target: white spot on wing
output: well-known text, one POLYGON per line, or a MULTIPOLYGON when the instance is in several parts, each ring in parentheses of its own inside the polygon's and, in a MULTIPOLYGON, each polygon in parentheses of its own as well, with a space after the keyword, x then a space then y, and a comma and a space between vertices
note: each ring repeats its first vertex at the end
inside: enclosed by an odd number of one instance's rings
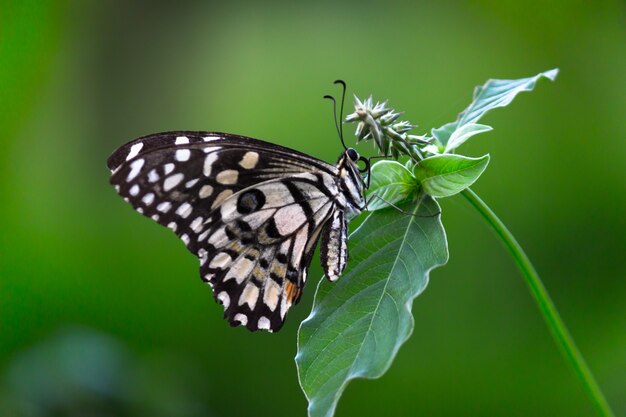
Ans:
POLYGON ((208 235, 208 234, 210 231, 210 229, 208 229, 200 235, 198 237, 198 241, 204 241, 208 235))
POLYGON ((235 315, 234 320, 237 321, 241 323, 241 325, 247 325, 248 318, 245 314, 239 313, 235 315))
POLYGON ((170 202, 166 201, 165 202, 161 202, 161 203, 157 205, 156 209, 161 212, 164 213, 168 212, 171 208, 172 206, 170 202))
POLYGON ((200 190, 199 191, 199 197, 202 199, 209 197, 212 193, 213 192, 213 188, 212 186, 207 184, 207 185, 202 186, 200 190))
POLYGON ((176 151, 175 156, 176 160, 183 162, 189 160, 190 156, 191 153, 189 149, 180 149, 176 151))
POLYGON ((217 196, 212 205, 211 208, 214 208, 221 204, 221 203, 233 194, 233 191, 228 189, 229 190, 224 190, 217 196))
POLYGON ((234 278, 240 285, 250 274, 255 266, 255 262, 248 259, 244 257, 240 257, 231 268, 224 281, 234 278))
POLYGON ((184 176, 182 173, 178 173, 170 176, 165 179, 163 188, 166 192, 171 190, 172 189, 176 186, 183 180, 184 176))
POLYGON ((148 181, 152 183, 156 182, 158 181, 160 177, 154 168, 148 174, 148 181))
POLYGON ((254 168, 257 164, 258 163, 259 155, 257 152, 249 151, 244 155, 242 159, 239 163, 240 166, 245 169, 250 169, 254 168))
POLYGON ((202 267, 206 262, 208 253, 205 249, 199 249, 197 254, 200 259, 200 263, 202 267))
POLYGON ((218 182, 225 185, 235 184, 237 182, 238 178, 238 171, 234 170, 225 170, 217 174, 216 178, 217 182, 218 182))
POLYGON ((220 252, 212 259, 209 265, 210 268, 214 268, 225 269, 232 261, 232 259, 229 254, 228 254, 224 252, 220 252))
POLYGON ((199 216, 198 216, 191 222, 190 227, 194 232, 198 233, 202 230, 203 222, 203 217, 199 216))
POLYGON ((172 222, 168 223, 167 227, 173 231, 175 232, 177 229, 177 224, 175 222, 172 222))
POLYGON ((203 167, 203 171, 204 175, 208 177, 209 176, 211 175, 212 167, 213 163, 218 159, 218 157, 217 153, 210 153, 206 156, 203 167))
POLYGON ((144 144, 141 142, 139 143, 137 143, 131 146, 130 151, 126 158, 126 162, 127 161, 133 158, 138 155, 144 144))
POLYGON ((259 290, 257 286, 249 282, 245 287, 240 296, 238 304, 241 306, 247 303, 250 307, 251 310, 254 310, 257 300, 259 296, 259 290))
POLYGON ((188 203, 183 203, 177 208, 176 213, 177 214, 183 218, 187 218, 190 215, 192 211, 192 206, 188 203))
POLYGON ((143 196, 142 201, 144 204, 148 206, 152 204, 154 200, 155 195, 152 193, 148 193, 143 196))
POLYGON ((144 158, 133 161, 130 165, 131 169, 128 175, 127 180, 128 181, 130 181, 134 179, 138 174, 143 166, 145 162, 144 158))
POLYGON ((187 187, 185 188, 190 188, 194 186, 198 181, 200 179, 196 178, 186 182, 185 186, 187 187))
POLYGON ((259 318, 258 323, 257 325, 259 329, 269 330, 270 328, 270 321, 267 317, 263 316, 259 318))
POLYGON ((221 139, 221 137, 216 135, 210 135, 203 138, 204 141, 207 142, 215 140, 221 139))
POLYGON ((218 300, 220 300, 225 310, 229 307, 230 301, 230 297, 228 293, 224 291, 221 291, 217 296, 218 300))
POLYGON ((139 186, 136 184, 129 189, 129 193, 133 196, 137 196, 139 192, 139 186))
POLYGON ((281 287, 272 279, 268 279, 265 284, 264 292, 263 301, 268 307, 272 313, 276 308, 279 301, 281 291, 281 287))
POLYGON ((173 163, 168 163, 164 165, 164 171, 166 175, 170 173, 174 170, 174 166, 175 167, 173 163))
MULTIPOLYGON (((215 233, 213 233, 209 239, 208 243, 216 247, 220 247, 224 245, 228 240, 224 230, 224 227, 219 228, 215 233)), ((203 233, 204 234, 199 237, 202 238, 208 231, 207 229, 207 232, 203 233)))
POLYGON ((185 136, 180 136, 176 138, 175 143, 177 145, 181 144, 185 144, 189 143, 189 138, 185 136))

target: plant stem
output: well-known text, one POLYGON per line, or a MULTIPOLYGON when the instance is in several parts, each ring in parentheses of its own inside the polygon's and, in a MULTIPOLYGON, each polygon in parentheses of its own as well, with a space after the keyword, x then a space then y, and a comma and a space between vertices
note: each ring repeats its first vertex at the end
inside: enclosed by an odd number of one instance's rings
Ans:
POLYGON ((471 189, 467 188, 461 194, 479 211, 482 216, 491 226, 503 242, 519 267, 542 314, 559 347, 581 381, 589 397, 596 407, 599 414, 604 417, 613 417, 614 415, 584 359, 574 342, 541 280, 530 260, 512 234, 495 214, 471 189))

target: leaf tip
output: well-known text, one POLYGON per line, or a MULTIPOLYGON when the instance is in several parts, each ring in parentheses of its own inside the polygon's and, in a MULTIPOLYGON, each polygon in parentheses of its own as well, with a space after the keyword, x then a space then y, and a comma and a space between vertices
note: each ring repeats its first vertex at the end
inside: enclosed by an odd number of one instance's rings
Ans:
POLYGON ((540 74, 552 81, 554 81, 559 73, 559 68, 554 68, 552 69, 551 69, 540 74))

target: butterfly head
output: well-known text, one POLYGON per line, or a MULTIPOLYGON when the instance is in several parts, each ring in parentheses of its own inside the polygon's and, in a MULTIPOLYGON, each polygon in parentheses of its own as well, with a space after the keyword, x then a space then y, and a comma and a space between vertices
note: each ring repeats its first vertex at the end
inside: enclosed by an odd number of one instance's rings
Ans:
POLYGON ((347 148, 344 153, 346 161, 350 161, 352 166, 356 167, 357 170, 362 174, 368 175, 370 170, 370 162, 367 158, 360 156, 358 152, 353 148, 347 148), (359 162, 363 162, 361 166, 359 166, 359 162))

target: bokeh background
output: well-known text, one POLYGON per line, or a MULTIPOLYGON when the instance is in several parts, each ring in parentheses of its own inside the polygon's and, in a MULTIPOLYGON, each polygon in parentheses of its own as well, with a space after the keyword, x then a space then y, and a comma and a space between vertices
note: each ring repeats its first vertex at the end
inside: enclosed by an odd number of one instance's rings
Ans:
MULTIPOLYGON (((315 2, 17 1, 0 1, 0 416, 305 416, 306 401, 298 386, 294 361, 297 327, 309 312, 314 292, 312 283, 280 333, 272 335, 230 328, 197 274, 197 262, 169 232, 133 212, 110 188, 105 160, 116 147, 139 135, 173 129, 226 131, 271 140, 334 163, 341 149, 324 94, 337 92, 331 82, 337 78, 347 79, 350 92, 388 100, 423 132, 450 121, 469 103, 473 87, 489 78, 520 78, 557 66, 562 70, 556 83, 542 82, 535 92, 523 94, 508 108, 498 110, 483 119, 496 130, 473 139, 463 150, 470 155, 492 154, 490 166, 475 188, 516 235, 534 261, 579 346, 618 415, 626 415, 626 200, 626 37, 623 1, 513 1, 315 2)), ((351 383, 340 402, 336 416, 591 416, 594 412, 579 383, 558 352, 516 268, 487 226, 460 196, 442 202, 451 255, 449 265, 432 272, 430 287, 414 302, 415 332, 383 379, 351 383)), ((310 276, 322 276, 316 257, 310 276)))

